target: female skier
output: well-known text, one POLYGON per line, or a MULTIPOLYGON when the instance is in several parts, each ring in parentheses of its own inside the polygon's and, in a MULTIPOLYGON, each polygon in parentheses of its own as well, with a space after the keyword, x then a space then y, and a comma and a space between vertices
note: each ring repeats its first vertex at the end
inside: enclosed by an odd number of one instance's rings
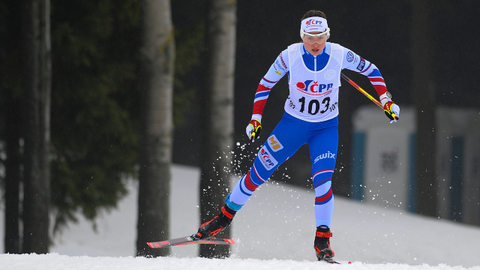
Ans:
POLYGON ((334 204, 331 183, 336 161, 338 144, 338 96, 342 69, 348 69, 367 76, 375 89, 385 110, 399 115, 401 109, 391 99, 384 80, 377 67, 372 63, 339 44, 327 42, 330 34, 325 14, 317 10, 310 10, 303 17, 301 21, 300 36, 303 42, 293 44, 281 52, 259 83, 255 96, 252 117, 246 129, 247 135, 252 141, 259 138, 263 110, 272 88, 284 75, 288 74, 289 94, 284 106, 285 112, 282 118, 259 151, 249 172, 239 180, 233 190, 228 196, 219 214, 211 220, 201 225, 194 238, 210 238, 215 236, 230 224, 236 212, 240 210, 259 186, 267 181, 274 171, 303 145, 308 143, 312 164, 312 179, 316 195, 315 204, 316 231, 314 245, 318 260, 332 261, 334 254, 330 246, 331 233, 330 228, 334 204))

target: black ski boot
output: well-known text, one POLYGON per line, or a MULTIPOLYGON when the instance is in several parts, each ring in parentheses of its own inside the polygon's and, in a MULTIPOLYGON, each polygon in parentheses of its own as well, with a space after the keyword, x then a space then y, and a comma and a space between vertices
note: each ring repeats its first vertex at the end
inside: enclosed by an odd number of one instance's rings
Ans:
POLYGON ((206 239, 215 237, 219 233, 229 226, 236 212, 225 205, 221 208, 221 212, 211 220, 202 224, 199 228, 197 233, 193 237, 197 239, 206 239))
POLYGON ((316 253, 316 255, 319 261, 324 260, 331 261, 334 256, 335 255, 330 246, 330 242, 329 240, 332 235, 328 226, 322 225, 317 227, 315 240, 314 241, 314 246, 316 253))

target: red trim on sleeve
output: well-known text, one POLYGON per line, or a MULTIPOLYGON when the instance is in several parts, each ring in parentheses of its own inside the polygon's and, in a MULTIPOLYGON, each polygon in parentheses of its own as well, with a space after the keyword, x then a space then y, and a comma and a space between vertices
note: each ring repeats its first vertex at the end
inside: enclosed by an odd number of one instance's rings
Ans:
POLYGON ((369 77, 369 79, 371 83, 375 89, 378 95, 379 97, 388 91, 384 80, 382 77, 369 77))
POLYGON ((272 89, 264 86, 265 85, 259 84, 257 88, 257 89, 254 102, 253 110, 252 114, 256 114, 263 115, 263 111, 267 101, 269 94, 270 93, 261 93, 263 92, 267 92, 271 90, 272 89))

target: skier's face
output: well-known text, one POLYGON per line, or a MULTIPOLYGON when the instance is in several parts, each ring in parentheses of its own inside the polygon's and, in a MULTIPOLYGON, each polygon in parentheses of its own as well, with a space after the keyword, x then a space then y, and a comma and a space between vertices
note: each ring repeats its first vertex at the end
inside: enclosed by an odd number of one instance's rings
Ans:
POLYGON ((325 48, 325 44, 327 39, 327 35, 322 33, 322 35, 317 35, 321 33, 310 33, 314 35, 305 34, 303 38, 303 43, 305 47, 308 52, 315 56, 319 55, 323 50, 325 48))

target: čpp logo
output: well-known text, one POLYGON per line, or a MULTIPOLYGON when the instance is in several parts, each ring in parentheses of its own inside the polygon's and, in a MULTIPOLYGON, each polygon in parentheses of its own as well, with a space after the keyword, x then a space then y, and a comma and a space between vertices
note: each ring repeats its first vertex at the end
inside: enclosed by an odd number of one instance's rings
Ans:
POLYGON ((324 90, 328 90, 332 88, 333 87, 333 83, 327 84, 318 84, 318 81, 311 80, 307 80, 303 82, 299 82, 295 85, 297 86, 297 90, 307 93, 320 93, 324 91, 324 90))
POLYGON ((306 21, 306 25, 308 26, 313 25, 319 25, 323 22, 322 21, 313 19, 309 19, 311 20, 306 21))
POLYGON ((278 163, 276 159, 272 156, 266 147, 267 146, 263 146, 260 150, 259 152, 260 160, 264 167, 268 170, 270 170, 274 168, 278 163))
POLYGON ((269 164, 269 165, 273 166, 273 162, 271 161, 271 157, 269 152, 264 148, 262 148, 261 151, 261 156, 264 162, 269 164))

